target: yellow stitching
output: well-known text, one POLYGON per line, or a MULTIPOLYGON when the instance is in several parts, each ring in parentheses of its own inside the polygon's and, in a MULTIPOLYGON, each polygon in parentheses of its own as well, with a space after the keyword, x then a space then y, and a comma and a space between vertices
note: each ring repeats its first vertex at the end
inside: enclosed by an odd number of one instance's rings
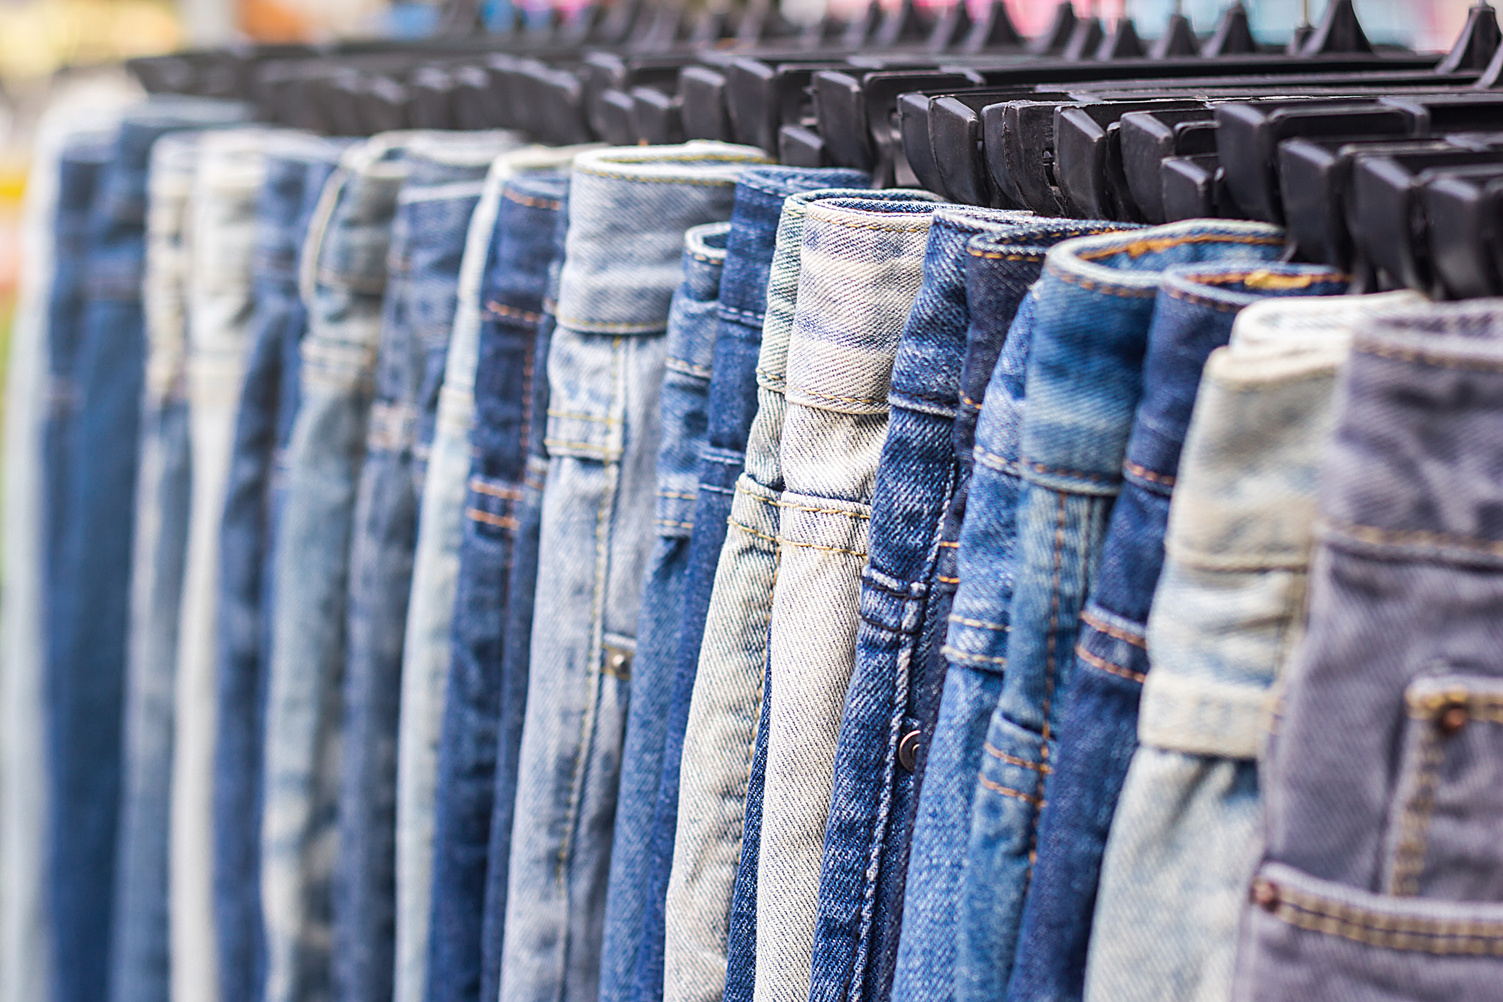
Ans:
POLYGON ((503 197, 518 204, 528 207, 555 210, 561 208, 561 202, 557 200, 540 198, 516 194, 509 189, 503 189, 503 197))
POLYGON ((1100 632, 1146 650, 1146 641, 1142 638, 1129 633, 1104 621, 1088 610, 1081 613, 1081 620, 1100 632))
POLYGON ((1010 629, 1008 625, 967 618, 952 614, 949 618, 950 622, 955 622, 967 626, 1006 631, 1010 629))
POLYGON ((671 528, 675 528, 692 529, 694 524, 690 522, 676 521, 659 519, 655 522, 660 526, 671 528))
POLYGON ((596 321, 574 317, 560 316, 555 317, 559 325, 579 331, 586 334, 646 334, 666 330, 662 324, 596 321))
MULTIPOLYGON (((897 233, 914 233, 925 232, 930 228, 927 222, 921 226, 911 226, 883 225, 848 219, 832 215, 822 215, 817 218, 810 218, 810 222, 824 222, 846 228, 897 233)), ((850 211, 874 211, 872 210, 846 210, 850 211)), ((895 215, 910 215, 907 213, 898 213, 895 215)))
POLYGON ((1503 362, 1490 362, 1486 360, 1453 357, 1436 355, 1424 350, 1385 345, 1364 340, 1354 343, 1354 350, 1364 353, 1395 360, 1418 363, 1438 367, 1468 371, 1489 372, 1503 372, 1503 362))
POLYGON ((693 493, 687 493, 681 492, 661 490, 657 492, 659 497, 668 498, 673 498, 687 500, 697 500, 697 495, 693 493))
POLYGON ((1434 808, 1435 785, 1444 756, 1439 739, 1438 728, 1432 725, 1423 734, 1414 793, 1405 807, 1400 824, 1401 835, 1395 850, 1390 879, 1392 893, 1399 896, 1417 896, 1419 892, 1419 877, 1423 867, 1429 820, 1434 808))
POLYGON ((1030 262, 1036 262, 1044 260, 1045 254, 1005 254, 998 252, 984 252, 970 248, 968 252, 972 257, 994 260, 1003 260, 1013 262, 1023 261, 1030 262))
POLYGON ((1145 238, 1135 240, 1129 243, 1077 255, 1081 260, 1092 261, 1124 252, 1135 258, 1151 252, 1156 253, 1166 249, 1190 244, 1211 243, 1234 243, 1271 246, 1283 245, 1283 237, 1222 234, 1208 233, 1169 237, 1145 238))
POLYGON ((1134 682, 1141 683, 1147 678, 1145 673, 1134 671, 1115 664, 1099 657, 1082 647, 1077 646, 1075 653, 1089 664, 1105 672, 1134 682))
POLYGON ((982 786, 997 793, 1020 800, 1037 808, 1041 809, 1044 803, 1043 799, 996 783, 983 776, 978 780, 982 786))
POLYGON ((941 540, 938 545, 943 548, 958 548, 959 544, 958 541, 941 540))
MULTIPOLYGON (((633 177, 589 169, 581 167, 575 167, 576 173, 600 177, 612 180, 641 183, 678 184, 699 187, 721 187, 734 186, 737 182, 733 179, 708 179, 653 177, 633 177)), ((758 163, 758 161, 743 161, 751 165, 758 163)))
POLYGON ((1004 762, 1032 770, 1044 774, 1052 773, 1052 769, 1048 764, 1041 762, 1031 762, 1004 752, 997 748, 988 741, 982 746, 988 754, 1004 762))
POLYGON ((1171 474, 1161 474, 1133 462, 1125 460, 1123 466, 1125 471, 1148 481, 1171 487, 1176 483, 1176 477, 1171 474))
POLYGON ((698 365, 694 363, 671 357, 664 359, 667 367, 694 375, 709 377, 713 375, 711 367, 698 365))
POLYGON ((938 576, 937 579, 940 583, 949 584, 959 584, 961 580, 957 577, 938 576))
POLYGON ((600 417, 582 413, 565 411, 549 408, 547 414, 552 417, 580 420, 611 425, 620 424, 620 420, 609 417, 600 417))
POLYGON ((838 509, 819 508, 771 499, 767 499, 766 503, 775 507, 784 508, 812 513, 839 515, 845 515, 855 518, 869 520, 871 516, 863 513, 838 509))
POLYGON ((543 314, 511 307, 494 301, 488 301, 485 308, 495 315, 517 319, 531 323, 540 322, 543 314))
POLYGON ((515 488, 495 486, 475 476, 469 483, 469 488, 478 493, 511 500, 520 500, 522 496, 521 490, 515 488))
POLYGON ((1281 887, 1279 905, 1275 914, 1280 920, 1308 931, 1337 936, 1363 944, 1392 949, 1438 954, 1503 955, 1503 924, 1401 918, 1327 902, 1281 887))
POLYGON ((470 508, 465 511, 468 518, 486 524, 508 529, 515 530, 519 529, 519 522, 514 518, 503 516, 497 516, 478 509, 470 508))
POLYGON ((1057 267, 1050 268, 1050 273, 1060 280, 1079 287, 1087 291, 1098 291, 1117 296, 1131 298, 1154 298, 1157 294, 1157 288, 1135 288, 1108 284, 1076 276, 1057 267))
POLYGON ((942 647, 942 653, 948 658, 955 660, 976 662, 1006 666, 1007 661, 1005 657, 974 654, 963 652, 947 644, 942 647))
POLYGON ((1364 542, 1376 544, 1408 544, 1454 546, 1482 551, 1494 555, 1503 556, 1503 542, 1465 535, 1421 530, 1389 530, 1351 523, 1330 520, 1326 523, 1330 528, 1353 536, 1364 542))
POLYGON ((861 403, 875 405, 883 405, 887 403, 886 398, 847 397, 827 394, 811 389, 800 387, 794 387, 794 394, 802 393, 827 401, 851 403, 861 403))
POLYGON ((780 546, 789 545, 825 552, 839 553, 865 558, 867 553, 835 547, 831 547, 788 539, 784 537, 775 537, 761 532, 743 524, 731 517, 728 523, 752 535, 772 542, 780 546))

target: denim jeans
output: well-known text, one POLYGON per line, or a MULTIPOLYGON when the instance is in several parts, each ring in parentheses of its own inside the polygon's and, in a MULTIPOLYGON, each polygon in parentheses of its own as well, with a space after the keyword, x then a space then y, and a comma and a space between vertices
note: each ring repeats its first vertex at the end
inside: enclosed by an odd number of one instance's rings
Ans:
POLYGON ((152 145, 167 132, 240 120, 243 106, 185 99, 146 102, 124 115, 90 209, 85 298, 72 360, 73 408, 60 449, 61 497, 49 498, 49 509, 62 538, 47 594, 50 781, 49 910, 55 944, 52 997, 62 1002, 102 999, 107 993, 122 771, 121 745, 135 494, 145 362, 142 288, 148 172, 152 145))
MULTIPOLYGON (((452 557, 429 558, 434 565, 452 560, 449 582, 451 621, 432 740, 427 844, 431 891, 421 902, 405 900, 412 875, 400 869, 402 843, 418 820, 405 817, 410 787, 399 782, 398 993, 424 986, 407 984, 404 948, 422 949, 428 1000, 478 1000, 487 858, 494 799, 501 660, 518 505, 525 466, 535 342, 564 176, 552 170, 517 171, 513 163, 525 154, 510 154, 494 163, 470 233, 435 442, 425 489, 411 615, 417 615, 431 525, 453 518, 441 531, 454 536, 452 557), (425 906, 423 943, 404 943, 403 922, 418 905, 425 906)), ((403 683, 412 695, 413 627, 411 619, 403 683)), ((409 699, 403 697, 403 738, 409 735, 409 699)))
POLYGON ((373 402, 355 504, 350 559, 341 786, 338 805, 340 854, 336 865, 333 922, 336 996, 349 1002, 377 1002, 391 997, 394 977, 397 753, 401 690, 401 660, 416 543, 417 517, 456 305, 459 268, 470 221, 491 161, 516 141, 504 133, 426 133, 415 136, 407 150, 408 173, 397 198, 380 329, 373 402))
POLYGON ((501 997, 506 1002, 593 1002, 598 993, 599 955, 622 738, 643 573, 650 552, 659 391, 664 369, 664 336, 685 230, 729 217, 736 176, 761 156, 751 148, 696 142, 682 146, 594 151, 577 157, 571 175, 569 232, 548 362, 550 393, 546 440, 550 464, 541 517, 539 563, 551 572, 539 576, 532 639, 531 672, 520 753, 505 925, 501 997))
MULTIPOLYGON (((1033 335, 1027 363, 1027 404, 1020 431, 1014 580, 1003 650, 977 651, 1005 666, 1000 694, 987 730, 973 801, 970 836, 963 869, 958 924, 960 951, 954 991, 961 1002, 1002 997, 1010 975, 1024 898, 1028 889, 1046 775, 1053 767, 1061 701, 1072 677, 1074 644, 1081 608, 1094 579, 1107 519, 1119 487, 1124 453, 1141 390, 1147 334, 1163 270, 1174 265, 1231 260, 1272 260, 1278 254, 1282 234, 1268 226, 1230 222, 1177 224, 1126 234, 1076 238, 1051 249, 1033 296, 1033 335)), ((958 599, 953 616, 971 618, 958 599)))
POLYGON ((869 561, 862 575, 855 667, 845 698, 834 765, 834 785, 824 843, 809 998, 820 1000, 886 998, 890 984, 903 894, 915 783, 912 758, 898 754, 901 742, 911 750, 920 739, 916 710, 930 684, 928 653, 918 645, 934 638, 927 619, 933 610, 939 530, 957 481, 952 436, 969 315, 966 297, 967 243, 972 236, 1027 218, 1021 213, 947 206, 935 211, 923 260, 923 281, 903 329, 893 365, 889 423, 873 490, 869 561))
POLYGON ((298 352, 308 321, 297 291, 298 254, 322 188, 338 162, 340 144, 290 132, 268 137, 266 175, 256 199, 250 344, 244 379, 236 392, 238 401, 219 537, 220 563, 216 651, 217 703, 213 779, 214 927, 219 954, 219 1002, 258 1002, 265 983, 266 955, 260 884, 261 767, 267 679, 271 645, 274 576, 270 562, 284 495, 284 456, 297 406, 298 352))
POLYGON ((1377 295, 1274 300, 1249 306, 1237 315, 1229 347, 1213 352, 1205 364, 1170 503, 1164 562, 1148 623, 1147 642, 1152 671, 1145 680, 1137 724, 1138 740, 1107 839, 1085 973, 1085 998, 1153 1002, 1224 1002, 1229 998, 1238 917, 1254 860, 1259 803, 1255 757, 1267 694, 1298 636, 1314 527, 1316 478, 1333 419, 1332 396, 1338 366, 1346 356, 1352 325, 1379 310, 1423 301, 1410 292, 1377 295))
POLYGON ((261 884, 267 943, 266 1000, 275 1002, 330 999, 332 873, 339 854, 337 806, 350 547, 356 487, 365 450, 388 254, 397 195, 408 170, 400 158, 407 136, 386 134, 346 151, 315 207, 300 260, 299 288, 309 321, 300 349, 299 404, 287 450, 286 496, 274 543, 273 634, 265 722, 261 884))
POLYGON ((1233 320, 1241 308, 1268 296, 1339 295, 1346 290, 1346 276, 1319 266, 1259 264, 1175 267, 1164 274, 1155 302, 1142 363, 1142 389, 1121 466, 1122 480, 1102 541, 1098 568, 1081 621, 1073 678, 1062 692, 1056 749, 1045 781, 1032 883, 1022 912, 1020 938, 1009 995, 1017 999, 1080 1000, 1096 887, 1109 826, 1136 741, 1138 697, 1150 667, 1146 638, 1147 621, 1164 556, 1164 536, 1182 448, 1206 357, 1229 340, 1233 320))
POLYGON ((703 634, 717 563, 725 538, 734 484, 743 467, 747 435, 756 409, 756 365, 767 295, 767 282, 783 200, 796 191, 863 183, 866 175, 850 170, 761 167, 745 171, 737 185, 720 286, 711 359, 703 446, 695 460, 696 480, 683 586, 683 603, 674 647, 669 655, 673 663, 665 705, 662 768, 650 821, 648 860, 642 879, 645 906, 630 996, 636 1002, 660 1002, 664 995, 665 911, 677 829, 681 758, 703 634))
POLYGON ((1492 653, 1499 643, 1500 555, 1503 551, 1496 478, 1503 406, 1503 350, 1497 300, 1433 307, 1362 322, 1337 387, 1335 431, 1320 466, 1317 543, 1310 570, 1307 631, 1286 670, 1276 729, 1268 736, 1264 789, 1266 847, 1242 915, 1233 999, 1487 999, 1495 997, 1503 928, 1497 831, 1499 709, 1503 687, 1492 653))
POLYGON ((787 356, 800 280, 805 220, 809 207, 822 199, 867 195, 861 189, 826 189, 791 193, 784 199, 767 280, 765 313, 756 365, 757 408, 745 441, 745 468, 736 478, 727 531, 716 569, 681 756, 696 767, 680 773, 678 822, 665 913, 665 999, 686 1002, 732 996, 741 1002, 751 1000, 754 978, 757 853, 761 799, 760 760, 765 764, 766 727, 757 725, 762 713, 773 585, 777 574, 778 498, 784 485, 778 448, 783 428, 787 356), (735 981, 730 978, 730 951, 738 950, 735 981))

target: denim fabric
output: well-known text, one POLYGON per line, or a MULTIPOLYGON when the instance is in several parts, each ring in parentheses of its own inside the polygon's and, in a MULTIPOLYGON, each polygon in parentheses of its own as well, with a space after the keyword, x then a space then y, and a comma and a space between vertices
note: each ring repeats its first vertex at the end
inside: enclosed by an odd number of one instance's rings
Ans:
POLYGON ((267 949, 266 999, 270 1002, 304 1002, 332 997, 330 920, 332 871, 340 851, 336 823, 350 546, 356 485, 365 448, 388 254, 397 195, 408 169, 400 160, 404 135, 384 135, 347 151, 321 193, 300 258, 299 288, 309 321, 300 349, 299 403, 287 451, 286 496, 274 543, 273 633, 265 723, 261 882, 267 949))
MULTIPOLYGON (((956 996, 960 1000, 1000 998, 1011 973, 1020 915, 1030 879, 1045 778, 1053 767, 1062 693, 1069 689, 1080 609, 1094 581, 1107 519, 1119 488, 1124 453, 1141 392, 1143 357, 1163 269, 1183 263, 1273 260, 1282 238, 1278 230, 1255 224, 1191 222, 1125 234, 1078 238, 1051 249, 1034 293, 1034 333, 1027 363, 1027 404, 1019 444, 1015 582, 1006 629, 1005 652, 986 650, 986 656, 1006 658, 1002 688, 987 731, 973 802, 970 836, 962 875, 956 996)), ((957 601, 954 615, 969 617, 957 601)))
MULTIPOLYGON (((436 731, 430 807, 431 894, 424 902, 426 997, 432 1000, 471 1000, 479 998, 487 858, 494 801, 500 675, 516 523, 532 412, 529 398, 537 330, 564 176, 552 171, 513 172, 513 155, 497 160, 472 230, 461 287, 459 310, 440 409, 439 435, 430 464, 419 544, 420 571, 431 519, 447 517, 433 497, 448 462, 458 474, 453 531, 455 537, 451 643, 436 731), (440 450, 452 438, 453 456, 440 450), (456 353, 469 355, 467 367, 456 353)), ((398 948, 402 950, 407 875, 399 870, 398 948)), ((405 788, 399 785, 399 847, 411 823, 403 818, 405 788)), ((403 700, 403 735, 408 733, 408 702, 403 700)), ((417 611, 419 579, 414 577, 414 607, 417 611)), ((399 990, 406 991, 399 963, 399 990)))
POLYGON ((1240 1000, 1316 997, 1369 1000, 1426 999, 1482 1000, 1496 997, 1503 932, 1498 839, 1499 725, 1503 688, 1496 662, 1503 540, 1496 473, 1503 434, 1503 345, 1499 301, 1431 307, 1360 324, 1337 388, 1335 431, 1320 468, 1317 543, 1310 570, 1307 632, 1287 668, 1276 731, 1268 739, 1264 788, 1266 848, 1243 913, 1232 998, 1240 1000))
POLYGON ((682 282, 673 296, 666 333, 656 484, 656 539, 644 574, 622 758, 601 951, 600 1002, 627 1002, 631 998, 647 905, 651 826, 662 774, 664 742, 683 607, 697 483, 697 465, 708 427, 707 401, 716 332, 716 311, 730 222, 699 225, 685 233, 682 282))
POLYGON ((265 981, 266 958, 260 887, 261 768, 267 677, 271 646, 273 596, 272 551, 282 505, 284 456, 297 406, 298 352, 308 317, 297 295, 297 258, 313 209, 341 151, 335 143, 290 132, 268 137, 266 175, 256 199, 250 344, 245 376, 237 392, 238 402, 219 538, 220 562, 216 666, 217 706, 213 777, 214 926, 219 957, 220 1002, 259 1002, 265 981))
POLYGON ((1228 348, 1213 352, 1205 365, 1169 508, 1164 563, 1148 624, 1147 639, 1152 671, 1144 682, 1134 751, 1106 844, 1085 973, 1085 998, 1142 1002, 1224 1002, 1230 995, 1236 924, 1255 854, 1258 799, 1255 754, 1267 692, 1298 635, 1314 524, 1316 473, 1333 420, 1332 395, 1337 367, 1346 355, 1352 324, 1380 308, 1421 302, 1412 292, 1371 296, 1279 300, 1251 305, 1238 314, 1228 348))
POLYGON ((110 992, 114 1000, 165 1000, 170 996, 169 901, 169 826, 174 734, 174 688, 188 541, 191 483, 189 413, 186 384, 190 198, 198 156, 199 134, 166 135, 153 148, 148 184, 147 252, 142 294, 147 342, 131 578, 131 615, 123 723, 121 816, 117 844, 110 992))
POLYGON ((1033 879, 1021 919, 1019 946, 1009 996, 1019 999, 1080 1000, 1096 887, 1108 831, 1136 740, 1138 699, 1150 665, 1146 639, 1147 621, 1164 556, 1164 536, 1182 448, 1206 357, 1229 340, 1234 318, 1242 307, 1269 296, 1338 295, 1346 291, 1346 276, 1317 266, 1291 265, 1175 267, 1166 272, 1156 298, 1142 366, 1142 392, 1122 463, 1122 482, 1102 541, 1097 574, 1081 619, 1074 675, 1062 696, 1056 753, 1044 785, 1046 804, 1040 811, 1033 879))
POLYGON ((48 691, 51 769, 49 908, 55 945, 52 997, 60 1002, 79 1002, 107 997, 121 781, 121 742, 136 480, 144 372, 144 315, 141 301, 148 171, 152 144, 167 132, 240 120, 243 106, 185 99, 149 101, 126 114, 117 133, 91 209, 86 294, 73 361, 74 409, 62 448, 62 496, 50 510, 61 529, 61 549, 48 598, 48 691))
POLYGON ((395 967, 397 750, 401 691, 401 659, 416 543, 417 517, 457 300, 458 274, 469 224, 491 161, 515 141, 505 134, 432 134, 417 135, 407 150, 408 174, 399 193, 393 223, 367 443, 356 495, 350 561, 341 784, 338 806, 340 852, 335 871, 333 922, 336 997, 349 1002, 383 1002, 391 997, 395 967))
POLYGON ((747 435, 756 409, 756 366, 767 297, 767 283, 782 204, 790 193, 834 186, 858 186, 867 180, 863 173, 848 170, 765 167, 745 171, 737 185, 721 282, 708 392, 706 438, 697 460, 697 481, 683 587, 684 597, 666 706, 661 775, 651 819, 649 861, 643 878, 646 904, 631 993, 635 1002, 660 1002, 664 995, 665 911, 677 829, 681 758, 703 634, 720 551, 724 543, 735 480, 743 468, 747 435))
POLYGON ((506 1002, 593 1002, 598 993, 599 955, 622 738, 643 573, 650 552, 659 389, 664 369, 664 338, 684 234, 692 226, 729 217, 736 177, 762 156, 750 148, 711 143, 596 151, 579 155, 571 172, 569 233, 548 360, 550 392, 546 441, 550 463, 541 519, 539 563, 551 572, 538 578, 529 685, 519 762, 504 938, 501 998, 506 1002))
POLYGON ((529 682, 533 614, 537 588, 542 498, 549 467, 546 444, 549 386, 546 362, 556 321, 559 285, 568 233, 568 179, 559 187, 552 242, 547 252, 547 277, 532 355, 534 363, 528 375, 531 383, 523 389, 532 416, 527 429, 527 455, 518 507, 516 537, 507 584, 508 603, 503 622, 493 803, 486 863, 481 948, 481 1000, 499 998, 501 968, 521 742, 529 682))
MULTIPOLYGON (((750 1002, 755 964, 755 895, 765 750, 764 683, 772 593, 778 565, 778 498, 784 486, 779 451, 785 409, 784 385, 799 282, 805 218, 810 205, 821 199, 866 195, 860 189, 825 189, 789 194, 783 201, 766 287, 766 305, 756 366, 757 408, 745 438, 745 469, 736 478, 727 532, 717 565, 681 755, 696 767, 680 773, 678 822, 665 911, 665 999, 681 1002, 711 1002, 722 997, 750 1002)), ((707 448, 705 470, 716 457, 707 448)))
MULTIPOLYGON (((485 284, 490 268, 517 269, 517 280, 535 287, 533 301, 540 297, 554 212, 542 206, 542 223, 524 224, 523 233, 535 233, 520 259, 496 260, 491 253, 506 181, 519 170, 566 164, 573 151, 530 148, 504 154, 492 162, 468 231, 458 285, 458 300, 419 510, 417 540, 403 654, 397 776, 395 982, 393 995, 397 1002, 422 1002, 430 946, 441 950, 434 969, 478 987, 479 928, 483 905, 484 857, 491 809, 495 709, 473 715, 474 699, 492 700, 495 680, 489 680, 477 694, 474 681, 457 683, 452 730, 444 731, 447 683, 453 659, 452 641, 471 458, 471 440, 484 302, 501 302, 485 284), (445 870, 446 885, 437 900, 432 895, 441 731, 461 754, 446 765, 446 776, 475 777, 469 792, 456 798, 468 851, 444 856, 444 864, 463 858, 460 871, 445 870), (449 909, 469 923, 430 937, 430 919, 435 907, 449 909), (482 760, 471 755, 473 725, 482 729, 482 760)), ((489 631, 502 621, 499 609, 477 614, 489 631)), ((537 323, 522 321, 528 349, 537 323)), ((506 407, 519 408, 518 390, 509 397, 506 407)), ((515 225, 509 211, 503 226, 515 225)), ((454 832, 444 832, 451 848, 454 832)))
POLYGON ((826 829, 812 964, 811 1000, 826 1001, 887 997, 895 954, 916 782, 908 762, 899 758, 899 743, 919 740, 916 722, 919 693, 933 687, 928 652, 917 645, 933 636, 927 621, 932 612, 941 523, 957 482, 952 437, 969 315, 966 299, 967 242, 975 235, 1027 217, 1020 213, 955 207, 935 211, 923 260, 923 282, 903 329, 893 366, 889 422, 872 496, 870 556, 862 577, 855 667, 845 699, 834 766, 834 786, 826 829))

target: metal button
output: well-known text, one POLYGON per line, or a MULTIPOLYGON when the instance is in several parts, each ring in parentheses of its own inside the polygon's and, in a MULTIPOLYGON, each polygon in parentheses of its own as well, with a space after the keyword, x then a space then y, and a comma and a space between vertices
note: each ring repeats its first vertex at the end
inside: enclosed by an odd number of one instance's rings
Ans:
POLYGON ((1280 900, 1279 890, 1275 884, 1263 878, 1257 878, 1252 885, 1251 894, 1251 901, 1268 912, 1274 912, 1278 907, 1280 900))
POLYGON ((908 773, 913 773, 916 768, 916 758, 921 734, 920 730, 915 729, 902 736, 898 749, 898 762, 908 773))
POLYGON ((1456 734, 1469 723, 1469 710, 1465 704, 1452 704, 1441 712, 1437 721, 1437 725, 1442 733, 1448 736, 1456 734))
POLYGON ((632 652, 626 649, 607 645, 604 649, 604 657, 602 671, 606 674, 624 681, 629 680, 631 675, 632 652))

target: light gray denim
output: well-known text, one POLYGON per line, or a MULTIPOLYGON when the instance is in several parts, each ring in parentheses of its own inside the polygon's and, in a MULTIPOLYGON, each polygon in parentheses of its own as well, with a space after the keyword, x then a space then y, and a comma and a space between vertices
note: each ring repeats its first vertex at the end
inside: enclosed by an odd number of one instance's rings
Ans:
POLYGON ((656 534, 654 516, 660 385, 664 368, 664 336, 672 293, 679 283, 684 232, 693 226, 729 218, 736 179, 744 168, 764 161, 757 149, 716 143, 692 143, 679 146, 608 149, 580 154, 571 170, 568 236, 548 365, 550 393, 546 440, 550 463, 543 501, 530 679, 521 748, 505 922, 501 996, 503 1002, 595 1002, 617 783, 643 572, 656 534))
POLYGON ((922 280, 922 267, 935 200, 930 194, 889 192, 885 204, 868 199, 823 200, 811 205, 806 216, 796 312, 788 350, 783 431, 779 449, 784 482, 776 544, 782 554, 772 598, 769 651, 772 692, 758 876, 755 1002, 804 1002, 808 998, 820 875, 837 744, 848 684, 855 666, 861 575, 866 563, 870 503, 887 428, 891 372, 904 326, 922 280))
POLYGON ((1229 346, 1214 352, 1205 367, 1170 509, 1165 566, 1155 594, 1146 640, 1154 668, 1144 685, 1139 720, 1139 739, 1107 842, 1086 971, 1087 1002, 1225 1002, 1230 996, 1238 919, 1258 849, 1259 796, 1256 760, 1272 685, 1302 632, 1306 576, 1313 542, 1318 468, 1334 422, 1333 395, 1337 372, 1349 349, 1352 327, 1381 312, 1424 301, 1414 293, 1279 299, 1252 304, 1238 315, 1229 346))

